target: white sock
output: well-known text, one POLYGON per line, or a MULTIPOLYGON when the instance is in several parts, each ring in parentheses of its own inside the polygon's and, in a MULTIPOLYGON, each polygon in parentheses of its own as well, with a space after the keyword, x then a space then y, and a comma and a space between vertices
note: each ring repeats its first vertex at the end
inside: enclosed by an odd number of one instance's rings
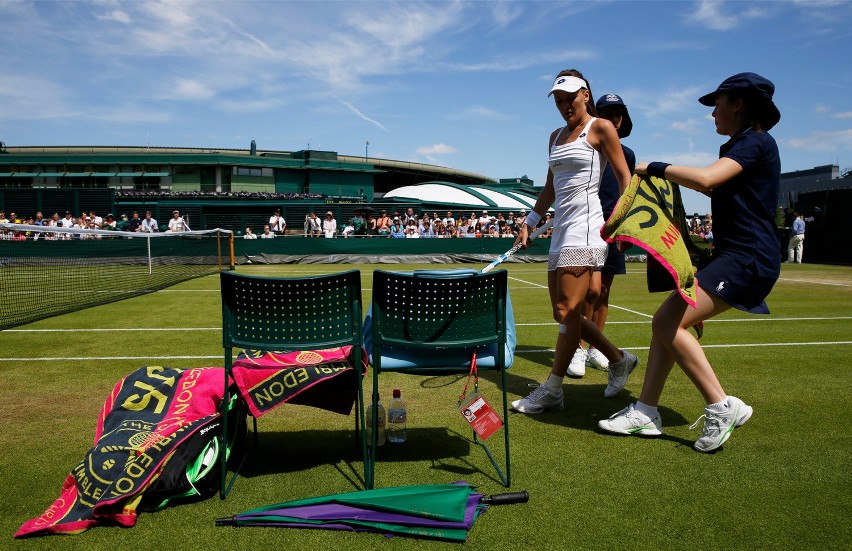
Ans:
POLYGON ((552 373, 551 373, 548 378, 543 384, 550 390, 554 392, 558 392, 562 387, 564 377, 560 377, 552 373))
POLYGON ((658 416, 658 408, 654 406, 650 406, 638 400, 634 405, 634 409, 645 415, 650 419, 653 419, 658 416))
POLYGON ((728 404, 728 400, 727 396, 721 401, 713 404, 709 404, 705 406, 705 410, 715 413, 723 413, 728 410, 729 406, 728 404))

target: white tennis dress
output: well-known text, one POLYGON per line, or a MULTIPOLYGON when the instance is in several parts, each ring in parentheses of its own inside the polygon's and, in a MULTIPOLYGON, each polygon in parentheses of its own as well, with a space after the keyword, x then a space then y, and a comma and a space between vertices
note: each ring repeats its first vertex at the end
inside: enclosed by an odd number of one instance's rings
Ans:
MULTIPOLYGON (((549 167, 553 175, 555 195, 555 218, 549 254, 548 271, 554 271, 557 267, 578 266, 603 266, 607 255, 607 244, 599 234, 604 222, 602 210, 598 194, 600 182, 606 163, 602 155, 587 142, 587 135, 596 118, 592 118, 575 141, 561 145, 554 145, 550 150, 549 167)), ((559 132, 553 143, 557 144, 565 126, 559 132)))

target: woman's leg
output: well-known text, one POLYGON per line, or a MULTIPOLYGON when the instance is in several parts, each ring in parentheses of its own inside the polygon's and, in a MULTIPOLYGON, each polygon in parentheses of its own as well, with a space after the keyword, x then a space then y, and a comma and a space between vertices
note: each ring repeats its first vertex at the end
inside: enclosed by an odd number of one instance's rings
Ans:
POLYGON ((552 306, 553 317, 561 326, 556 342, 554 360, 550 374, 543 384, 537 386, 528 396, 512 402, 512 408, 522 413, 535 414, 554 409, 563 409, 564 405, 563 379, 567 371, 569 361, 579 343, 581 330, 582 311, 590 278, 591 268, 560 268, 548 272, 548 285, 552 306))
POLYGON ((652 326, 653 333, 646 372, 639 401, 649 406, 657 407, 667 377, 676 361, 701 393, 707 403, 715 403, 724 399, 726 395, 698 341, 688 328, 728 310, 730 306, 722 300, 698 287, 696 292, 697 308, 691 308, 677 292, 672 293, 654 315, 652 326))
POLYGON ((599 329, 603 331, 606 321, 608 313, 608 303, 611 287, 614 281, 615 274, 608 273, 601 275, 601 286, 599 296, 594 306, 592 316, 592 320, 599 329))
POLYGON ((583 309, 586 303, 586 296, 591 279, 592 269, 587 267, 567 267, 548 272, 548 286, 550 293, 554 319, 565 328, 560 330, 556 343, 554 360, 551 373, 559 377, 564 377, 567 371, 568 363, 579 345, 583 320, 583 309))

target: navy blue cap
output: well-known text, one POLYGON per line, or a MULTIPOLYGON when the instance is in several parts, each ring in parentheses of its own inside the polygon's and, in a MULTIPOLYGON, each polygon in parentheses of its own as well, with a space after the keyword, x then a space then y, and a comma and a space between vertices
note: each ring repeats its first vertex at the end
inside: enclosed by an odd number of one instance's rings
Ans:
POLYGON ((764 120, 760 121, 763 129, 769 131, 780 119, 780 112, 775 105, 772 99, 775 91, 775 86, 771 81, 755 73, 747 72, 734 75, 724 80, 715 91, 701 97, 698 101, 702 104, 708 106, 715 106, 716 96, 721 92, 738 91, 746 93, 750 99, 757 100, 759 106, 765 109, 764 120))
POLYGON ((605 94, 598 99, 596 103, 596 110, 600 111, 602 108, 615 105, 623 107, 623 114, 620 128, 618 130, 618 134, 619 138, 625 138, 629 136, 632 130, 633 124, 626 106, 621 97, 616 94, 605 94))

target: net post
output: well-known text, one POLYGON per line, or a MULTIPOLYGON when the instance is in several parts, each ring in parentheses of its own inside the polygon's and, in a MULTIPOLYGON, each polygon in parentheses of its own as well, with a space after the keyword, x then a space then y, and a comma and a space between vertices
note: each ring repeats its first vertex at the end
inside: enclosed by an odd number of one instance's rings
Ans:
POLYGON ((147 244, 148 276, 152 275, 152 266, 151 243, 151 238, 150 234, 147 238, 147 244))
POLYGON ((229 233, 229 252, 230 264, 229 269, 234 271, 235 267, 234 244, 234 232, 229 233))

